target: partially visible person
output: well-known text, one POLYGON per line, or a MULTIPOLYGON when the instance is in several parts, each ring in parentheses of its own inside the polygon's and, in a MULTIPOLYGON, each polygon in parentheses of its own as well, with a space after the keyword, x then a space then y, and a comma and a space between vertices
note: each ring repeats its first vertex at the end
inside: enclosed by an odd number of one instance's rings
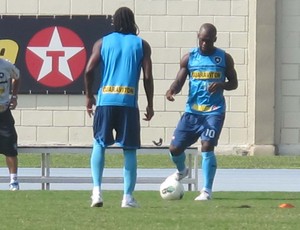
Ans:
POLYGON ((223 92, 225 90, 235 90, 238 86, 238 81, 233 59, 230 55, 223 50, 213 46, 217 39, 217 31, 214 25, 205 22, 200 28, 198 35, 199 47, 194 48, 188 53, 183 56, 180 62, 180 68, 176 78, 166 93, 167 100, 171 101, 175 100, 174 96, 180 92, 187 78, 189 79, 189 92, 184 114, 182 116, 174 132, 172 140, 169 148, 171 158, 178 170, 170 177, 180 181, 188 175, 188 169, 185 164, 186 155, 185 154, 185 149, 197 142, 200 137, 201 140, 203 187, 200 194, 194 200, 210 200, 212 197, 212 191, 213 183, 217 167, 217 161, 215 156, 214 149, 217 144, 222 129, 225 116, 226 107, 223 92))
POLYGON ((122 7, 117 10, 113 16, 113 22, 115 31, 97 41, 94 45, 92 53, 86 67, 85 75, 86 103, 87 112, 90 116, 94 115, 93 129, 94 133, 93 149, 91 157, 91 167, 93 182, 92 202, 90 207, 103 207, 103 201, 101 188, 103 172, 105 164, 105 148, 111 145, 116 144, 123 149, 124 161, 123 175, 124 177, 124 192, 121 207, 127 208, 133 208, 138 207, 138 202, 134 199, 133 194, 135 188, 137 175, 137 158, 136 153, 140 146, 140 118, 138 104, 138 88, 141 70, 143 70, 143 85, 145 90, 147 101, 147 105, 144 121, 150 121, 154 114, 153 107, 153 83, 151 53, 151 47, 146 41, 137 36, 138 30, 133 13, 128 7, 122 7), (101 76, 97 101, 94 97, 92 90, 95 74, 95 68, 100 65, 101 76), (96 104, 95 114, 92 109, 96 104))
POLYGON ((5 155, 6 159, 6 163, 9 171, 10 176, 10 180, 9 189, 13 191, 19 190, 18 173, 18 165, 17 134, 15 128, 15 123, 11 111, 16 108, 18 96, 17 97, 20 81, 20 74, 18 69, 10 62, 4 59, 0 58, 0 153, 5 155), (10 97, 10 90, 13 93, 10 97))

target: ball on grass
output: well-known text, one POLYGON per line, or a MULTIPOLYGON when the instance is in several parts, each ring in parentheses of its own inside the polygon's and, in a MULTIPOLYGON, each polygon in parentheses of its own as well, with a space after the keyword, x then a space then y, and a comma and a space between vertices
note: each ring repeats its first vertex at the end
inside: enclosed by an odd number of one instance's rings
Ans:
POLYGON ((166 179, 160 186, 160 196, 165 200, 179 200, 183 198, 184 194, 184 186, 178 181, 174 179, 166 179))

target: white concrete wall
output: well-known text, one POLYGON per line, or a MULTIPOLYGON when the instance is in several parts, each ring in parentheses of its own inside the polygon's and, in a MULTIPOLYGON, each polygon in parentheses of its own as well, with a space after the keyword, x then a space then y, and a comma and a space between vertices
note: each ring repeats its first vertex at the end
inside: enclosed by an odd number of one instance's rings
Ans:
MULTIPOLYGON (((201 24, 205 22, 210 22, 216 25, 218 32, 217 46, 224 49, 232 55, 235 61, 239 82, 239 87, 236 91, 226 92, 227 110, 227 115, 224 127, 219 143, 218 151, 223 152, 246 148, 255 144, 254 124, 248 119, 255 119, 250 106, 253 102, 253 95, 249 86, 255 81, 255 71, 249 71, 253 66, 249 64, 249 57, 256 57, 250 42, 251 40, 255 41, 255 33, 256 27, 249 23, 256 18, 256 1, 252 0, 101 0, 90 0, 86 1, 76 0, 0 0, 0 15, 71 15, 84 15, 89 14, 94 15, 113 14, 116 9, 121 6, 128 6, 135 12, 137 24, 140 28, 140 36, 148 41, 152 45, 155 86, 155 96, 154 100, 156 114, 151 122, 141 121, 142 127, 142 144, 152 144, 152 140, 156 140, 160 137, 164 139, 164 144, 169 144, 173 131, 184 108, 187 90, 186 85, 180 95, 176 96, 176 102, 172 103, 165 100, 164 94, 175 77, 179 67, 179 60, 190 48, 197 45, 196 34, 201 24)), ((19 108, 14 113, 20 144, 52 144, 87 145, 91 144, 92 136, 92 121, 85 112, 85 97, 78 95, 19 95, 19 108)), ((140 86, 140 107, 142 116, 146 102, 143 88, 140 86)), ((285 64, 285 71, 299 71, 299 66, 293 65, 291 69, 285 64)), ((291 124, 286 123, 285 133, 290 133, 294 130, 287 127, 291 124)), ((299 140, 299 129, 296 133, 299 140)), ((285 79, 286 87, 289 79, 285 79)), ((289 2, 296 4, 297 0, 289 2)))
POLYGON ((296 154, 300 155, 300 74, 300 1, 296 0, 280 0, 277 4, 277 40, 277 60, 276 77, 277 81, 276 94, 277 98, 276 102, 276 140, 278 144, 279 154, 296 154))

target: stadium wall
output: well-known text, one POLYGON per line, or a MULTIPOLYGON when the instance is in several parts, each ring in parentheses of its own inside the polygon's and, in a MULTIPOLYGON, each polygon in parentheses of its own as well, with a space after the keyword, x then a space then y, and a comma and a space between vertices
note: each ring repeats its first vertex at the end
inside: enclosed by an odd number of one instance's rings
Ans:
MULTIPOLYGON (((142 0, 91 0, 87 1, 73 0, 26 0, 0 0, 0 14, 5 15, 111 15, 120 6, 128 6, 135 12, 137 24, 140 28, 140 36, 148 41, 152 45, 155 86, 155 117, 149 122, 141 121, 142 127, 142 144, 147 145, 152 145, 152 140, 164 139, 164 144, 168 145, 175 127, 184 107, 187 93, 187 84, 177 97, 175 103, 167 102, 164 95, 177 73, 181 56, 197 44, 196 34, 201 24, 205 22, 210 22, 216 25, 218 32, 217 46, 229 52, 234 57, 239 80, 239 88, 231 92, 226 92, 227 110, 227 115, 217 151, 224 154, 261 155, 288 154, 291 146, 296 149, 300 149, 299 140, 299 91, 297 87, 299 83, 299 32, 293 30, 287 23, 295 18, 299 21, 299 12, 300 2, 296 0, 142 0), (279 30, 291 30, 288 42, 277 31, 279 25, 279 30), (288 55, 288 51, 292 52, 293 56, 288 55), (289 49, 281 48, 289 45, 289 49), (278 18, 284 20, 277 22, 278 18), (275 51, 280 53, 275 55, 275 51)), ((92 121, 85 112, 85 97, 81 95, 20 95, 18 108, 14 113, 20 145, 90 145, 92 138, 92 121)), ((140 108, 142 117, 146 102, 143 89, 141 84, 140 91, 140 108)), ((290 151, 296 154, 300 151, 290 151)))
POLYGON ((300 90, 300 29, 299 25, 300 21, 300 1, 294 0, 279 0, 277 3, 277 15, 276 52, 276 93, 276 122, 275 124, 276 132, 275 140, 278 145, 278 152, 282 155, 300 155, 300 90))

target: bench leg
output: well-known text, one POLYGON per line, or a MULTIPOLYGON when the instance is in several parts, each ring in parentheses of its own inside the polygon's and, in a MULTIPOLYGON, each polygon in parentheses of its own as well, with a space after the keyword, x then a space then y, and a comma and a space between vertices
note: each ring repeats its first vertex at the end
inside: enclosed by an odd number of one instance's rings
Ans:
MULTIPOLYGON (((41 171, 42 177, 50 177, 50 153, 42 153, 41 166, 41 171)), ((41 185, 41 189, 44 190, 50 190, 50 183, 42 183, 41 185)))

